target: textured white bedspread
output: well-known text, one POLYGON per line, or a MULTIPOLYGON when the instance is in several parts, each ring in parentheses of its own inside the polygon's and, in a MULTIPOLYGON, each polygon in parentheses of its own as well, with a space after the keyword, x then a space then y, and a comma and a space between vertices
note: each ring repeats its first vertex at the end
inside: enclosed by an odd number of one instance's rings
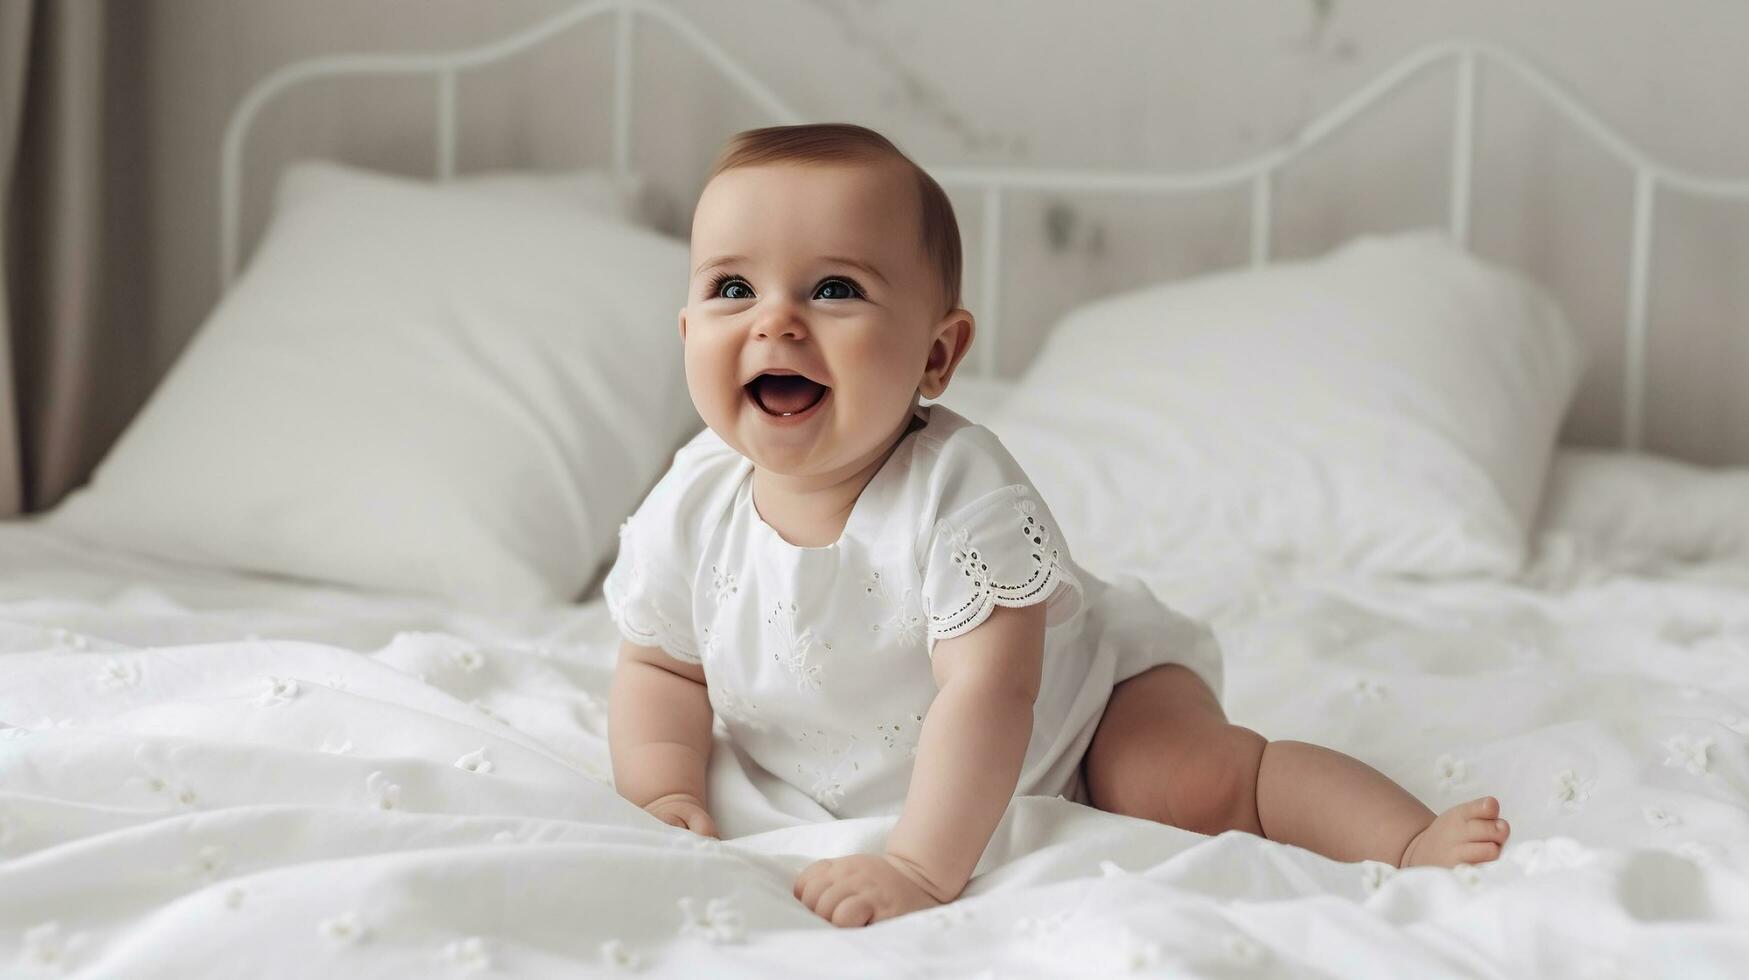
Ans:
POLYGON ((1502 861, 1459 871, 1344 864, 1248 835, 1203 836, 1037 796, 1014 802, 963 899, 860 931, 835 930, 790 897, 793 875, 814 858, 878 848, 893 818, 785 828, 760 809, 737 758, 720 744, 712 769, 713 806, 731 840, 714 843, 660 823, 618 797, 608 783, 605 701, 616 637, 600 600, 508 621, 455 614, 435 603, 196 570, 71 547, 37 526, 0 525, 0 887, 0 976, 529 976, 625 971, 696 976, 1106 976, 1728 976, 1749 967, 1749 569, 1698 568, 1679 577, 1613 579, 1548 591, 1504 584, 1396 585, 1292 582, 1266 569, 1156 568, 1147 575, 1180 609, 1212 619, 1227 649, 1227 713, 1270 737, 1314 740, 1366 759, 1437 809, 1485 792, 1498 795, 1515 832, 1502 861))

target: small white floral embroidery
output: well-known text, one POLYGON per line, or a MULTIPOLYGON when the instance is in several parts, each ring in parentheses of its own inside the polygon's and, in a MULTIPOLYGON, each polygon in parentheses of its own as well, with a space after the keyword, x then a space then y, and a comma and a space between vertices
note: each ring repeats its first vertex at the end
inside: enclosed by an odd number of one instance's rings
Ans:
POLYGON ((825 758, 822 763, 816 765, 796 764, 795 771, 801 777, 804 790, 821 806, 830 810, 842 803, 844 791, 844 781, 848 779, 850 771, 860 771, 860 765, 855 759, 854 747, 858 740, 851 734, 841 743, 822 728, 797 734, 796 739, 814 758, 825 758), (850 770, 844 769, 847 762, 850 770))
POLYGON ((89 647, 89 641, 86 636, 71 632, 63 628, 54 628, 50 630, 51 641, 58 647, 70 648, 76 651, 86 651, 89 647))
POLYGON ((1443 754, 1435 762, 1435 769, 1440 778, 1439 787, 1443 792, 1450 792, 1465 783, 1467 776, 1467 761, 1447 754, 1443 754))
POLYGON ((1583 867, 1593 862, 1597 856, 1578 842, 1570 838, 1558 836, 1543 840, 1532 840, 1523 842, 1508 852, 1521 867, 1527 876, 1583 867))
POLYGON ((714 562, 712 568, 712 593, 715 600, 718 604, 726 603, 730 598, 738 593, 738 586, 736 577, 733 572, 720 569, 714 562))
POLYGON ((956 527, 950 539, 952 546, 951 561, 962 570, 962 575, 967 578, 975 593, 982 592, 988 577, 988 564, 984 562, 978 549, 970 543, 968 529, 964 527, 956 527))
POLYGON ((1027 916, 1016 920, 1013 929, 1014 936, 1028 941, 1030 945, 1042 952, 1056 951, 1072 935, 1066 927, 1072 912, 1062 911, 1038 917, 1027 916))
POLYGON ((771 726, 761 718, 759 706, 753 701, 739 697, 725 682, 709 686, 709 693, 716 696, 716 711, 726 722, 751 732, 767 732, 771 726))
POLYGON ((475 673, 485 665, 485 657, 478 649, 467 647, 453 652, 451 658, 456 667, 467 673, 475 673))
POLYGON ((156 795, 163 795, 174 805, 192 809, 198 805, 198 795, 191 786, 183 783, 159 768, 149 759, 147 745, 142 743, 134 749, 134 758, 143 775, 129 780, 141 782, 148 791, 156 795))
POLYGON ((1642 807, 1642 813, 1649 826, 1661 829, 1682 824, 1682 820, 1679 814, 1663 806, 1654 804, 1648 804, 1642 807))
POLYGON ((492 762, 486 758, 485 748, 481 747, 458 758, 454 764, 456 768, 475 773, 488 774, 492 772, 494 767, 492 762))
POLYGON ((870 631, 874 633, 884 633, 903 646, 915 646, 924 643, 925 628, 922 616, 913 611, 915 590, 907 588, 902 597, 896 599, 883 579, 879 570, 872 570, 864 583, 866 593, 875 597, 889 614, 885 623, 870 623, 870 631))
POLYGON ((348 689, 348 682, 345 676, 340 674, 330 674, 325 682, 326 686, 335 691, 344 691, 348 689))
POLYGON ((478 936, 469 936, 446 944, 441 950, 445 959, 466 973, 470 973, 492 969, 493 964, 491 954, 485 939, 478 936))
POLYGON ((1398 869, 1386 863, 1377 861, 1368 860, 1361 862, 1360 870, 1362 884, 1368 896, 1377 893, 1381 887, 1395 875, 1398 869))
POLYGON ((822 639, 816 639, 811 627, 804 628, 798 633, 795 628, 797 606, 793 601, 787 602, 779 600, 766 620, 767 627, 775 631, 782 646, 773 652, 773 659, 794 675, 798 692, 820 691, 822 684, 822 669, 820 664, 808 662, 816 643, 828 653, 833 644, 822 639))
POLYGON ((1565 769, 1553 776, 1555 785, 1552 796, 1552 807, 1571 811, 1581 809, 1595 787, 1595 780, 1582 779, 1574 769, 1565 769))
POLYGON ((397 784, 389 782, 384 772, 379 770, 371 772, 367 777, 366 789, 375 806, 380 809, 389 810, 397 808, 400 799, 401 787, 397 784))
POLYGON ((1664 760, 1666 766, 1686 768, 1691 774, 1700 775, 1707 774, 1709 767, 1708 752, 1714 741, 1712 736, 1697 736, 1691 733, 1679 733, 1665 740, 1662 744, 1668 754, 1664 760))
POLYGON ((325 738, 323 743, 320 747, 320 751, 327 754, 343 755, 349 753, 353 750, 354 746, 350 739, 337 743, 332 742, 325 738))
POLYGON ((969 923, 973 917, 973 913, 962 904, 956 903, 950 903, 925 913, 937 928, 946 929, 957 927, 969 923))
POLYGON ((1458 863, 1451 868, 1452 874, 1465 886, 1472 889, 1479 887, 1482 882, 1482 871, 1478 866, 1466 863, 1458 863))
POLYGON ((876 725, 874 730, 881 736, 883 743, 888 749, 903 750, 908 758, 915 758, 924 717, 923 712, 914 712, 901 722, 876 725))
POLYGON ((1374 679, 1366 677, 1355 677, 1351 683, 1351 691, 1356 700, 1365 701, 1378 701, 1384 696, 1386 689, 1384 684, 1374 679))
POLYGON ((317 933, 329 941, 345 945, 355 945, 368 938, 369 930, 363 924, 356 912, 348 912, 341 915, 322 920, 317 926, 317 933))
POLYGON ((265 706, 276 706, 288 703, 299 695, 299 685, 295 680, 270 676, 266 677, 267 687, 256 699, 256 703, 265 706))
POLYGON ((610 967, 617 970, 635 970, 641 965, 641 958, 638 953, 629 949, 619 938, 611 938, 601 944, 599 948, 602 959, 610 967))
POLYGON ((107 690, 136 687, 141 677, 141 668, 138 662, 131 660, 123 660, 111 657, 107 659, 96 676, 96 680, 100 687, 107 690))
POLYGON ((216 880, 221 876, 226 864, 223 850, 215 845, 207 845, 200 848, 193 860, 182 869, 191 876, 211 881, 216 880))
POLYGON ((680 899, 678 903, 684 918, 680 930, 681 935, 702 937, 715 944, 736 943, 745 938, 741 914, 726 896, 712 898, 701 908, 695 898, 688 896, 680 899))

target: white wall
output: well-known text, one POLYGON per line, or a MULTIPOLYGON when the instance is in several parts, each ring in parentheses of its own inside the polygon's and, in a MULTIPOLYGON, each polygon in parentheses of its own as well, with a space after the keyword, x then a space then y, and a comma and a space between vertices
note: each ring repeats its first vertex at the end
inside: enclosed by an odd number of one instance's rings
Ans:
MULTIPOLYGON (((1457 4, 1424 0, 1113 0, 1080 4, 986 0, 767 0, 733 3, 669 0, 811 118, 856 121, 883 131, 924 164, 991 162, 1088 167, 1207 167, 1230 161, 1281 140, 1422 42, 1460 33, 1501 41, 1531 56, 1654 156, 1699 173, 1749 177, 1749 4, 1739 0, 1473 0, 1457 4)), ((251 83, 288 61, 338 50, 422 50, 470 43, 520 27, 566 5, 555 0, 151 0, 146 32, 150 145, 142 161, 151 190, 150 308, 144 313, 162 371, 216 300, 218 146, 226 115, 251 83)), ((1520 86, 1498 77, 1484 82, 1475 239, 1480 253, 1528 270, 1555 289, 1593 347, 1592 369, 1566 429, 1569 441, 1606 444, 1617 438, 1630 181, 1627 171, 1537 106, 1520 86)), ((1659 450, 1706 462, 1749 459, 1749 208, 1666 197, 1659 206, 1648 442, 1659 450)), ((1004 297, 1002 370, 1018 372, 1054 316, 1083 297, 1244 260, 1247 198, 1237 192, 1179 200, 1020 198, 1008 207, 1010 290, 1004 297)), ((1451 77, 1440 73, 1289 173, 1279 188, 1278 255, 1312 255, 1352 234, 1443 221, 1451 77)), ((605 21, 522 62, 463 79, 461 167, 606 165, 611 32, 605 21)), ((322 154, 415 174, 432 170, 429 82, 324 83, 270 106, 248 159, 249 241, 259 226, 275 168, 297 154, 322 154)), ((672 229, 683 232, 704 168, 724 136, 766 122, 657 28, 641 31, 635 162, 667 188, 672 229)), ((968 248, 967 298, 976 310, 978 202, 956 200, 968 248)))

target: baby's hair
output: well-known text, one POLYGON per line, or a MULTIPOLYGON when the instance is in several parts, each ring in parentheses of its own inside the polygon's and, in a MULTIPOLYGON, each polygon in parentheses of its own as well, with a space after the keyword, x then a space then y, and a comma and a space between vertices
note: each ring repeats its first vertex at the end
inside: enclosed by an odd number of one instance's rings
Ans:
POLYGON ((848 123, 819 123, 758 128, 744 131, 730 138, 718 156, 706 180, 730 169, 777 163, 816 163, 898 161, 914 175, 919 192, 922 244, 931 262, 936 266, 947 302, 943 312, 959 306, 961 296, 962 250, 957 221, 950 200, 939 184, 884 136, 868 128, 848 123))

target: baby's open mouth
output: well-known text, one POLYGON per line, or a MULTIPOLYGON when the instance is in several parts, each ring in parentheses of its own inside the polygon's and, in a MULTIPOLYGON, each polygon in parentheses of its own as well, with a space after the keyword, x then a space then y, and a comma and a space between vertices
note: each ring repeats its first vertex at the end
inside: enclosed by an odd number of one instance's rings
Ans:
POLYGON ((750 398, 762 411, 775 416, 791 416, 806 412, 826 396, 828 387, 798 374, 780 374, 762 373, 744 386, 750 398))

